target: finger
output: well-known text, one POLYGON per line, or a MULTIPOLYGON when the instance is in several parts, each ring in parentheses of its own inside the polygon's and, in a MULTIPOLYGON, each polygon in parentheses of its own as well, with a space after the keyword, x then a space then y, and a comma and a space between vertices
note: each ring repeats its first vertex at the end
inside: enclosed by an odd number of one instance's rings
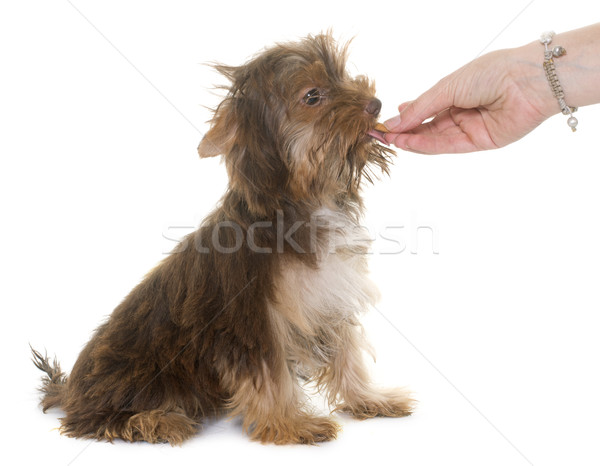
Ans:
POLYGON ((402 112, 407 106, 413 102, 414 101, 408 101, 403 103, 398 106, 398 112, 402 112))
POLYGON ((432 119, 426 123, 423 123, 412 129, 410 132, 417 134, 418 133, 441 133, 457 126, 453 118, 451 113, 451 109, 446 109, 439 113, 432 119))
POLYGON ((416 134, 410 133, 397 134, 395 139, 392 141, 395 146, 401 149, 418 153, 432 155, 437 154, 464 153, 479 150, 466 135, 461 133, 451 134, 427 133, 420 133, 416 134))
MULTIPOLYGON (((396 116, 391 118, 385 121, 384 124, 390 131, 394 131, 395 127, 399 124, 401 119, 400 114, 396 116)), ((412 101, 408 101, 408 102, 403 103, 398 106, 398 111, 400 112, 409 105, 412 101)))
MULTIPOLYGON (((451 130, 457 125, 452 118, 449 108, 437 115, 430 121, 426 123, 423 123, 412 129, 402 134, 421 134, 440 133, 451 130)), ((393 143, 398 136, 399 133, 391 132, 383 135, 385 139, 388 143, 393 143)))
POLYGON ((427 119, 452 106, 453 98, 450 94, 446 79, 443 79, 430 89, 424 93, 415 100, 401 105, 402 109, 400 114, 392 119, 385 122, 385 124, 393 133, 401 133, 413 129, 427 119))

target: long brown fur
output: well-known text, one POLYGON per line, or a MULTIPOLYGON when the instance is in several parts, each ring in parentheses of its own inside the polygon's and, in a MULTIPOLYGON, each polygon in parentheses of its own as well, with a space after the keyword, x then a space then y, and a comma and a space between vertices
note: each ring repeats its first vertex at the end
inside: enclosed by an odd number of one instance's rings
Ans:
POLYGON ((242 417, 245 430, 257 441, 279 443, 314 443, 335 438, 339 428, 332 418, 314 415, 307 406, 298 378, 315 380, 332 405, 359 418, 410 415, 412 400, 404 392, 376 390, 369 381, 362 358, 367 348, 357 314, 376 300, 377 291, 367 277, 365 254, 369 243, 356 230, 362 209, 360 186, 363 179, 372 180, 378 171, 387 172, 391 151, 366 135, 375 126, 380 106, 371 83, 364 77, 351 78, 345 70, 346 47, 338 47, 329 34, 273 46, 240 67, 216 66, 230 80, 227 96, 214 112, 211 127, 198 148, 201 158, 223 154, 229 177, 228 190, 213 213, 132 291, 105 322, 98 328, 66 378, 57 363, 33 350, 35 365, 46 373, 41 387, 43 411, 55 406, 62 408, 61 432, 69 436, 96 439, 180 443, 196 433, 203 419, 225 412, 242 417), (312 89, 320 91, 316 105, 306 98, 312 89))

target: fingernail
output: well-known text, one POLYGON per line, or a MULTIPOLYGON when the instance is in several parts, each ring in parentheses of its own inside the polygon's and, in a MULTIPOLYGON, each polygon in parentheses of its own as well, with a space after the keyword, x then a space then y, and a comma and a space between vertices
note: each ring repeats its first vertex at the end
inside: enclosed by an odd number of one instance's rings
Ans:
POLYGON ((396 128, 400 126, 401 122, 401 115, 397 115, 385 121, 384 124, 389 130, 393 132, 396 128))

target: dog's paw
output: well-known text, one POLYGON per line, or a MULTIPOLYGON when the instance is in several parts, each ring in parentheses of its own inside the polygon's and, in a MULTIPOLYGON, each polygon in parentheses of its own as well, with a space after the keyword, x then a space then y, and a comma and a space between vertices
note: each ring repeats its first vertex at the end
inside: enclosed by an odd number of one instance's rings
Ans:
POLYGON ((112 433, 113 437, 119 437, 128 441, 145 441, 151 443, 169 443, 172 445, 179 445, 184 441, 197 433, 199 426, 196 422, 189 418, 183 413, 159 410, 141 412, 130 417, 123 428, 118 431, 112 433))
POLYGON ((407 391, 400 389, 374 391, 356 396, 351 399, 345 400, 336 407, 334 411, 338 411, 347 413, 358 419, 366 419, 378 416, 385 417, 399 417, 408 416, 412 414, 416 402, 407 391))
POLYGON ((314 444, 335 439, 340 428, 338 424, 328 417, 313 416, 308 414, 301 414, 289 419, 281 420, 278 422, 269 421, 262 424, 257 423, 251 431, 250 435, 253 440, 257 440, 263 443, 288 444, 314 444))

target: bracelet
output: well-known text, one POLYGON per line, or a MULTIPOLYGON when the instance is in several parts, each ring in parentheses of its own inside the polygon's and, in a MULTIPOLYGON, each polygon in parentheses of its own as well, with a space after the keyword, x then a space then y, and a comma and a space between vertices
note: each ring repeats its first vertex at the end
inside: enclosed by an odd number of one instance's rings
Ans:
POLYGON ((552 38, 556 34, 552 31, 542 33, 539 40, 545 46, 543 67, 544 69, 553 94, 557 98, 562 114, 570 116, 567 121, 568 125, 575 133, 578 121, 572 114, 579 109, 576 107, 571 107, 567 105, 564 99, 564 92, 557 76, 554 62, 554 58, 558 58, 566 54, 565 48, 561 46, 556 46, 551 49, 547 46, 552 42, 552 38))

